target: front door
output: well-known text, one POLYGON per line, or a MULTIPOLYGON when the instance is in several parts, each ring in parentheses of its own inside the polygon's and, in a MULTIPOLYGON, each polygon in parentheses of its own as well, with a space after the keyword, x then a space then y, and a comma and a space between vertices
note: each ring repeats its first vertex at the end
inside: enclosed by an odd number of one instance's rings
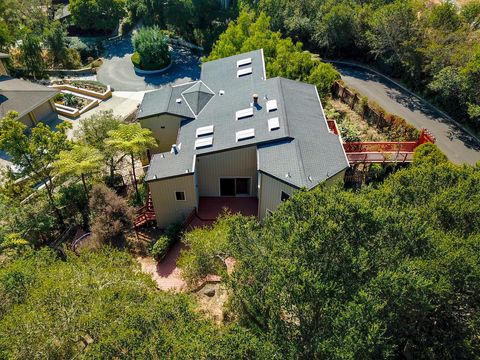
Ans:
POLYGON ((221 178, 220 181, 220 195, 223 196, 235 196, 235 178, 221 178))

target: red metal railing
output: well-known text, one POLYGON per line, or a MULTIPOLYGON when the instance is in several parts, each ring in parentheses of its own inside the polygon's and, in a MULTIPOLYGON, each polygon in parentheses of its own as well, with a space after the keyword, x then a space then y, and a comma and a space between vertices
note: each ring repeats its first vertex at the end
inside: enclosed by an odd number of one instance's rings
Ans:
POLYGON ((150 192, 148 192, 148 196, 147 198, 146 205, 141 208, 137 211, 137 216, 134 222, 134 228, 137 229, 143 226, 153 222, 156 220, 156 217, 153 205, 153 201, 150 192))
POLYGON ((334 134, 339 135, 340 133, 337 124, 335 120, 327 120, 327 124, 329 128, 334 134))
POLYGON ((428 130, 423 129, 417 141, 399 142, 348 142, 343 144, 346 154, 350 164, 362 163, 407 162, 413 161, 413 153, 416 147, 427 142, 435 143, 436 139, 428 130))

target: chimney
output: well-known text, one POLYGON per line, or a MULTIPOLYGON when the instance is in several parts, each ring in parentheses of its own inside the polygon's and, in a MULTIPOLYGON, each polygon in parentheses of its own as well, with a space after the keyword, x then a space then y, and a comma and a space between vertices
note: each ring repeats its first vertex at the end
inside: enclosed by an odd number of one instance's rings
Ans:
POLYGON ((257 94, 253 94, 253 105, 256 106, 258 105, 258 99, 259 95, 257 94))

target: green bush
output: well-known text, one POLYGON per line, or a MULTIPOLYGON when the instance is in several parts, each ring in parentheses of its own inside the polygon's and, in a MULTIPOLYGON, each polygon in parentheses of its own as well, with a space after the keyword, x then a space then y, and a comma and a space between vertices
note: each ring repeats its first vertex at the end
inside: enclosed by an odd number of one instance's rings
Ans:
POLYGON ((64 95, 63 93, 59 93, 57 94, 53 97, 53 101, 56 102, 62 101, 64 99, 64 95))
POLYGON ((417 147, 414 153, 414 165, 420 165, 427 164, 431 166, 437 165, 448 162, 448 159, 444 153, 440 151, 436 145, 431 143, 427 143, 421 145, 417 147))
POLYGON ((168 252, 171 242, 170 238, 164 235, 163 235, 159 237, 159 238, 153 245, 151 250, 151 254, 154 259, 161 262, 168 252))
POLYGON ((135 66, 143 70, 157 70, 165 67, 172 61, 167 42, 167 37, 163 31, 157 26, 141 28, 133 37, 132 41, 135 51, 138 55, 134 54, 132 57, 132 61, 135 66))

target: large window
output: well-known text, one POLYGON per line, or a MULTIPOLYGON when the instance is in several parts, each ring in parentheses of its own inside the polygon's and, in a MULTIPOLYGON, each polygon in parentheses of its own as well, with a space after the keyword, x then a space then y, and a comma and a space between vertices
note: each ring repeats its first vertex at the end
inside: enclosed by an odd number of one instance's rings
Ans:
POLYGON ((184 201, 186 200, 185 193, 186 192, 181 191, 177 191, 176 193, 175 191, 175 196, 177 201, 184 201))
POLYGON ((251 178, 220 178, 220 196, 246 196, 250 195, 251 191, 251 178))

